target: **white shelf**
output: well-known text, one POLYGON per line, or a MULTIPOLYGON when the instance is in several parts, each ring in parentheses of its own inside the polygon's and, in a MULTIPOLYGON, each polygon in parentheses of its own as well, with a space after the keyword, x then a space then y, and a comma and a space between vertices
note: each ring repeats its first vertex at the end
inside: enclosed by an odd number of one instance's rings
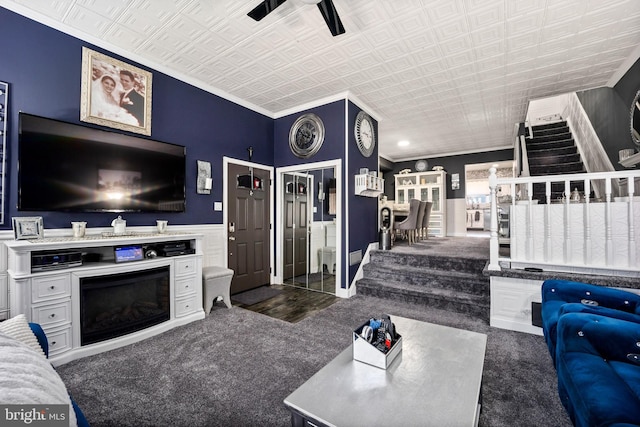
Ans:
POLYGON ((361 174, 359 175, 355 175, 355 194, 358 195, 368 197, 376 197, 383 193, 384 189, 384 179, 372 175, 366 174, 361 174))

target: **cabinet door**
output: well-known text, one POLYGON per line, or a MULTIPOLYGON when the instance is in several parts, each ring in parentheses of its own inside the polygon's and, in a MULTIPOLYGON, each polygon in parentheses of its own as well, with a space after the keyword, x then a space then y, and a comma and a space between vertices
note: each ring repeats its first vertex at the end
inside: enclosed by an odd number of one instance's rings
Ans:
POLYGON ((441 191, 440 186, 434 186, 429 189, 430 191, 430 202, 431 200, 433 204, 432 208, 432 211, 439 212, 442 210, 441 191))

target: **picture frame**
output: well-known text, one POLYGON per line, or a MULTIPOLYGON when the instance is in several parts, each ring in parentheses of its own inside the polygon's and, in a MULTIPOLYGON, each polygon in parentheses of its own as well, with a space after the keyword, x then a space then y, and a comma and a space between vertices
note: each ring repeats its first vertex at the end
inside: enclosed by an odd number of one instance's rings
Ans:
POLYGON ((150 136, 151 132, 152 84, 152 73, 87 48, 82 47, 82 70, 80 120, 86 122, 150 136))
POLYGON ((12 223, 15 240, 36 239, 42 239, 44 236, 43 217, 12 217, 12 223))

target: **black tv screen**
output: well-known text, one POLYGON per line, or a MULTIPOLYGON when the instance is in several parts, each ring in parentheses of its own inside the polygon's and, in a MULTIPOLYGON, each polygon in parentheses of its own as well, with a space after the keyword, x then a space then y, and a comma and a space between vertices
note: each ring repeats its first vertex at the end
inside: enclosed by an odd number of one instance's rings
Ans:
POLYGON ((185 173, 186 149, 182 146, 151 140, 45 118, 20 112, 19 119, 18 209, 26 211, 130 212, 183 212, 185 208, 185 173))

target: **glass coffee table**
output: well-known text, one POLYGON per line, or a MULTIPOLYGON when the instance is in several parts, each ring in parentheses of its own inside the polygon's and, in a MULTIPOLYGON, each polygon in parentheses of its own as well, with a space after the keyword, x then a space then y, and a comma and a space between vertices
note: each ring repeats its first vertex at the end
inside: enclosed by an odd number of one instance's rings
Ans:
POLYGON ((292 412, 292 426, 439 426, 477 426, 481 407, 480 392, 487 335, 390 315, 398 333, 402 335, 402 351, 386 370, 353 360, 351 345, 285 399, 284 404, 292 412))

